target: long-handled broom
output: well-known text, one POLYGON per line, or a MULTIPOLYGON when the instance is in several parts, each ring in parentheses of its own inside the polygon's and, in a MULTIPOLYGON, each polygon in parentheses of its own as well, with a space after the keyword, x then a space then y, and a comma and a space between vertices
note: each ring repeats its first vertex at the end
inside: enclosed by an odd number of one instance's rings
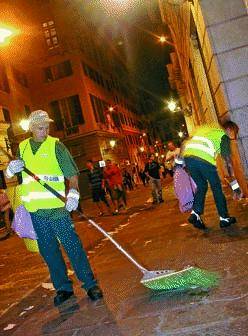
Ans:
MULTIPOLYGON (((78 210, 77 211, 80 216, 85 219, 93 226, 98 230, 114 244, 117 248, 121 252, 143 273, 143 277, 140 282, 145 286, 151 289, 156 290, 184 290, 194 288, 210 288, 217 285, 219 276, 216 273, 207 271, 196 267, 190 266, 184 269, 179 271, 167 270, 160 270, 150 271, 143 267, 135 260, 105 231, 97 224, 91 219, 78 210)), ((28 169, 25 166, 24 170, 27 174, 31 176, 46 189, 53 193, 53 194, 64 202, 66 201, 66 198, 64 197, 28 169)), ((3 149, 1 148, 10 159, 12 159, 11 155, 3 149)))

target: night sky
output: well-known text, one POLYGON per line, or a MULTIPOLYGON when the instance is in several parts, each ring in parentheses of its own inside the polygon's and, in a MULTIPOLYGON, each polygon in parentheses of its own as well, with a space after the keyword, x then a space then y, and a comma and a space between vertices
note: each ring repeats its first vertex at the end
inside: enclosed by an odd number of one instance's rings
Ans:
MULTIPOLYGON (((165 31, 157 7, 155 8, 158 20, 153 23, 147 14, 147 10, 144 6, 144 0, 128 0, 124 1, 118 0, 96 0, 88 3, 89 12, 91 12, 91 17, 93 21, 97 22, 97 26, 111 31, 114 38, 120 36, 120 34, 124 37, 123 44, 127 58, 127 64, 130 71, 137 86, 142 87, 150 92, 159 100, 169 96, 170 94, 170 88, 167 79, 166 63, 169 63, 169 52, 172 49, 168 46, 159 44, 157 37, 151 34, 162 35, 165 31)), ((154 5, 158 2, 154 1, 154 5)))
POLYGON ((177 94, 171 90, 168 82, 166 64, 170 63, 169 53, 173 51, 172 47, 160 44, 157 36, 166 35, 168 28, 162 23, 158 7, 157 6, 157 1, 151 2, 155 6, 152 11, 152 15, 147 15, 147 9, 144 5, 144 0, 128 0, 124 1, 118 0, 96 0, 88 3, 89 11, 91 18, 101 30, 111 31, 113 39, 116 43, 116 47, 122 49, 126 57, 127 65, 132 77, 133 84, 137 87, 143 89, 150 94, 153 98, 152 104, 150 104, 147 112, 150 116, 147 117, 152 121, 152 129, 155 129, 156 136, 166 142, 171 139, 178 140, 178 132, 184 120, 182 116, 177 114, 173 114, 166 109, 167 101, 173 98, 177 98, 177 94), (121 45, 118 45, 118 41, 121 41, 121 45))

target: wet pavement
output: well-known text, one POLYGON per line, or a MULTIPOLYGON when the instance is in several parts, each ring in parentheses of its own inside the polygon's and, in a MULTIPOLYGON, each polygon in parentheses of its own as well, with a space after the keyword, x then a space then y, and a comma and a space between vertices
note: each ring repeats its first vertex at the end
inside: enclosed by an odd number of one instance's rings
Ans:
POLYGON ((246 335, 248 328, 248 283, 247 279, 248 269, 247 265, 248 253, 248 205, 246 201, 233 201, 226 190, 231 215, 237 215, 238 224, 225 231, 220 230, 218 226, 218 218, 211 194, 207 197, 205 221, 210 229, 209 234, 198 231, 186 223, 187 215, 179 212, 171 183, 167 182, 164 188, 164 203, 156 206, 146 202, 150 195, 149 187, 141 186, 136 190, 128 194, 130 207, 127 212, 115 217, 95 217, 97 212, 89 200, 82 202, 86 213, 105 229, 140 263, 149 269, 181 269, 188 265, 196 265, 202 268, 219 273, 221 278, 219 286, 208 291, 199 290, 184 292, 158 292, 147 289, 140 282, 143 274, 105 238, 85 221, 75 218, 75 224, 78 232, 86 247, 90 262, 104 292, 104 299, 96 302, 90 301, 72 272, 70 273, 74 283, 75 297, 59 308, 53 308, 54 291, 40 286, 49 287, 50 282, 46 268, 38 255, 27 252, 21 240, 14 236, 0 242, 0 270, 1 308, 0 335, 31 335, 100 336, 109 335, 137 336, 188 335, 186 336, 209 335, 246 335))

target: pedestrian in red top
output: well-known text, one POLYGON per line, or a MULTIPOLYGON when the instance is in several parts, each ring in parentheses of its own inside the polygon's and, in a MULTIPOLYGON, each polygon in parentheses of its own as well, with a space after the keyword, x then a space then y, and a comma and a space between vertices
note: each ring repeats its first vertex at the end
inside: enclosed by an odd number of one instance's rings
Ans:
POLYGON ((123 185, 123 181, 122 174, 120 169, 117 165, 112 163, 109 159, 106 162, 106 166, 104 170, 104 177, 107 181, 110 189, 111 195, 111 197, 114 203, 116 210, 115 210, 117 213, 121 206, 122 206, 121 201, 122 200, 124 204, 123 205, 123 206, 125 210, 127 206, 126 197, 125 191, 123 185))

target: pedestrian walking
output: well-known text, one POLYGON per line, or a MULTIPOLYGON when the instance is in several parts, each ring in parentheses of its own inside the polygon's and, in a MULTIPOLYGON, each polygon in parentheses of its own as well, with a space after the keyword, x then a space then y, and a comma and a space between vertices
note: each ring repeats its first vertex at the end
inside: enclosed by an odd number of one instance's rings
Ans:
POLYGON ((169 141, 167 145, 168 151, 166 154, 165 162, 166 160, 165 169, 166 169, 165 171, 169 173, 172 178, 173 175, 173 171, 175 162, 174 162, 176 157, 180 154, 180 147, 177 147, 174 143, 173 141, 169 141))
POLYGON ((16 174, 21 173, 22 182, 21 187, 21 195, 22 203, 30 214, 32 219, 34 229, 38 238, 38 245, 40 253, 49 268, 50 276, 57 293, 54 299, 54 305, 58 306, 67 300, 74 294, 72 285, 72 281, 68 278, 66 265, 61 252, 60 243, 62 244, 68 256, 78 278, 83 283, 82 286, 86 291, 91 300, 96 300, 102 297, 102 291, 98 285, 91 268, 84 249, 79 238, 74 229, 72 221, 70 217, 70 212, 77 209, 79 200, 78 183, 78 169, 74 161, 66 147, 56 138, 49 136, 49 125, 52 121, 46 111, 38 110, 31 113, 29 117, 29 128, 33 136, 23 141, 19 145, 17 156, 18 160, 12 160, 9 164, 6 171, 6 175, 9 179, 16 174), (24 167, 30 170, 64 197, 65 195, 65 178, 69 183, 69 190, 66 196, 66 204, 49 192, 32 177, 27 174, 23 171, 24 167))
POLYGON ((216 166, 216 158, 219 153, 231 165, 231 157, 230 140, 236 139, 239 128, 233 121, 227 121, 221 126, 213 127, 205 126, 198 128, 192 137, 184 143, 182 151, 186 166, 197 186, 197 190, 195 194, 192 212, 188 220, 195 227, 199 229, 207 229, 201 217, 204 211, 205 198, 209 183, 212 190, 215 202, 220 219, 219 224, 221 228, 227 227, 236 222, 236 218, 229 216, 226 199, 223 193, 221 183, 216 166))
POLYGON ((147 177, 144 171, 145 170, 140 169, 142 170, 139 170, 139 176, 144 186, 146 186, 146 185, 148 182, 147 177))
POLYGON ((132 190, 135 188, 133 186, 131 174, 125 169, 124 170, 122 174, 123 178, 123 183, 127 191, 128 188, 130 192, 132 190))
POLYGON ((119 209, 122 207, 127 208, 127 203, 125 190, 123 184, 123 180, 120 168, 109 159, 106 162, 106 166, 104 170, 104 177, 107 181, 110 189, 110 193, 112 196, 113 201, 115 205, 115 212, 118 213, 119 209))
POLYGON ((88 160, 86 164, 88 170, 87 175, 89 180, 90 188, 91 186, 92 198, 93 202, 96 204, 99 210, 99 216, 105 215, 104 214, 104 210, 103 206, 104 204, 107 210, 107 212, 112 216, 113 212, 109 203, 107 199, 106 200, 105 185, 103 174, 103 170, 98 166, 100 165, 94 165, 92 160, 88 160))
POLYGON ((162 195, 162 188, 161 183, 162 173, 160 168, 160 164, 156 161, 155 162, 155 158, 154 154, 150 154, 144 170, 145 172, 149 177, 152 190, 153 204, 155 204, 164 202, 162 195))

